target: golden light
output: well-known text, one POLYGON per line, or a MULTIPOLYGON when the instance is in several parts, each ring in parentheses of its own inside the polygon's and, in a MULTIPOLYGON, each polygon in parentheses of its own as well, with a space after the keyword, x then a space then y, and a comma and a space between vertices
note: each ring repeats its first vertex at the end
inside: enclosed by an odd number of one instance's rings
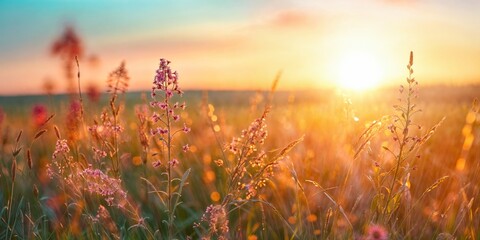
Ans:
POLYGON ((348 90, 360 91, 365 90, 371 89, 377 87, 381 82, 383 75, 382 67, 379 61, 373 55, 366 52, 359 52, 355 53, 347 53, 340 57, 337 66, 337 77, 338 85, 342 88, 348 90))

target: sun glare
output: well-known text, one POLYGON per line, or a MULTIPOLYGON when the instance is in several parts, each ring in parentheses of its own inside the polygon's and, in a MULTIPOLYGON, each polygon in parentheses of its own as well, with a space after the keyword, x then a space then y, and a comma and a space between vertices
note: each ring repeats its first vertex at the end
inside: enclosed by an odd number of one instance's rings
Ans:
POLYGON ((337 78, 338 84, 341 88, 348 90, 361 91, 371 89, 377 87, 380 83, 383 75, 382 70, 380 64, 374 56, 370 54, 366 53, 350 53, 352 54, 347 54, 341 57, 339 60, 337 72, 338 74, 337 78))

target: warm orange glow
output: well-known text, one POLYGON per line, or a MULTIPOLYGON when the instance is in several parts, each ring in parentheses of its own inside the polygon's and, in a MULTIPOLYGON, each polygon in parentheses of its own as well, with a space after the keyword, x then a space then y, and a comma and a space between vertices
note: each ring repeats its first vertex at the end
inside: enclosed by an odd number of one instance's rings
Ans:
POLYGON ((365 90, 374 88, 378 86, 381 82, 383 75, 382 69, 378 60, 373 54, 365 52, 351 52, 345 54, 339 58, 339 61, 337 67, 337 78, 339 86, 345 89, 357 91, 365 90))

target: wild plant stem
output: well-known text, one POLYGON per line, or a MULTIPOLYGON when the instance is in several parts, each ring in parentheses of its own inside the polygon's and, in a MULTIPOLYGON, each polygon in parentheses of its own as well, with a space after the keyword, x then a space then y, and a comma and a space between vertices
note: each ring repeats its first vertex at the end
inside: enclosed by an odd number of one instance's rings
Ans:
MULTIPOLYGON (((115 177, 119 177, 119 162, 118 153, 119 149, 117 135, 117 124, 118 124, 117 120, 118 110, 115 106, 115 102, 117 97, 117 93, 116 95, 115 91, 110 102, 110 105, 112 112, 114 124, 114 130, 113 128, 114 136, 113 134, 114 139, 113 140, 114 150, 114 154, 112 157, 112 166, 114 173, 115 177)), ((115 87, 116 90, 118 86, 118 80, 115 87)))
POLYGON ((79 57, 75 56, 75 59, 78 71, 77 72, 78 89, 79 95, 80 107, 81 119, 83 123, 84 110, 83 107, 83 99, 81 90, 80 77, 80 68, 78 58, 79 57))
MULTIPOLYGON (((8 234, 8 229, 11 229, 11 236, 13 235, 13 228, 10 228, 10 221, 12 209, 13 198, 14 192, 14 185, 15 181, 12 181, 12 185, 11 189, 12 189, 10 197, 10 200, 8 204, 8 224, 7 229, 5 233, 5 239, 9 239, 7 238, 8 234)), ((11 239, 11 237, 9 238, 11 239)))
MULTIPOLYGON (((172 189, 171 164, 171 140, 172 136, 171 131, 171 125, 169 109, 171 107, 167 107, 165 111, 166 111, 167 127, 168 132, 167 135, 167 189, 168 199, 167 203, 168 213, 168 239, 173 239, 173 217, 174 213, 171 211, 173 211, 172 202, 172 189)), ((168 101, 169 97, 165 91, 165 94, 166 104, 169 105, 168 101)), ((167 83, 165 83, 166 85, 165 86, 167 87, 167 83)))
POLYGON ((114 153, 115 161, 115 165, 117 166, 114 166, 115 176, 118 177, 119 177, 119 159, 118 155, 119 147, 117 136, 117 117, 118 116, 114 115, 114 124, 115 128, 114 132, 114 136, 115 154, 114 153))
MULTIPOLYGON (((242 149, 238 158, 238 162, 234 169, 232 173, 232 175, 229 180, 228 189, 227 193, 228 192, 230 193, 235 185, 234 184, 239 177, 241 169, 245 166, 244 164, 249 159, 244 159, 244 153, 245 155, 247 150, 248 152, 248 147, 253 140, 259 130, 260 129, 256 129, 254 133, 247 139, 245 141, 242 145, 242 149)), ((263 122, 265 118, 269 106, 266 106, 263 114, 261 118, 263 122)), ((225 204, 226 206, 226 201, 224 201, 228 198, 225 198, 222 205, 225 204)))
MULTIPOLYGON (((405 116, 405 124, 403 132, 403 136, 399 147, 399 152, 397 156, 397 161, 395 169, 394 177, 393 177, 386 203, 382 214, 385 221, 386 213, 387 209, 390 202, 394 186, 397 179, 400 167, 400 166, 403 156, 404 147, 405 147, 408 136, 408 128, 410 124, 410 117, 411 103, 412 83, 409 82, 409 87, 407 99, 407 108, 405 116)), ((411 78, 411 74, 410 73, 409 79, 411 78)))
POLYGON ((383 220, 387 219, 386 218, 386 212, 388 208, 389 202, 390 204, 391 197, 393 190, 397 177, 399 171, 401 159, 402 155, 403 147, 401 147, 399 153, 397 160, 397 163, 395 169, 394 177, 393 177, 386 203, 384 209, 382 216, 383 214, 383 220))
MULTIPOLYGON (((142 154, 143 159, 142 159, 144 163, 144 168, 143 170, 144 178, 147 179, 147 153, 144 151, 142 154)), ((144 186, 145 184, 145 202, 149 203, 148 202, 148 184, 145 180, 144 186)))

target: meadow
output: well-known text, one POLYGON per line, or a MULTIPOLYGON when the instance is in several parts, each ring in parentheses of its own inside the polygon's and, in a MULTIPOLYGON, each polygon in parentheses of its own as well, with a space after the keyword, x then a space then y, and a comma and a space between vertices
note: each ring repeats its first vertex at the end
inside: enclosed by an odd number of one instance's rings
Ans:
POLYGON ((303 91, 275 91, 275 86, 282 78, 272 80, 272 88, 255 91, 186 91, 181 95, 181 81, 165 62, 161 62, 154 86, 155 96, 150 92, 128 92, 128 75, 121 66, 109 76, 109 92, 100 94, 98 99, 78 94, 0 97, 0 189, 0 239, 349 239, 478 239, 480 235, 480 150, 479 107, 473 100, 480 95, 480 86, 424 86, 421 79, 415 80, 409 73, 413 63, 411 58, 405 76, 398 76, 400 88, 385 88, 363 92, 344 93, 334 89, 303 91))

